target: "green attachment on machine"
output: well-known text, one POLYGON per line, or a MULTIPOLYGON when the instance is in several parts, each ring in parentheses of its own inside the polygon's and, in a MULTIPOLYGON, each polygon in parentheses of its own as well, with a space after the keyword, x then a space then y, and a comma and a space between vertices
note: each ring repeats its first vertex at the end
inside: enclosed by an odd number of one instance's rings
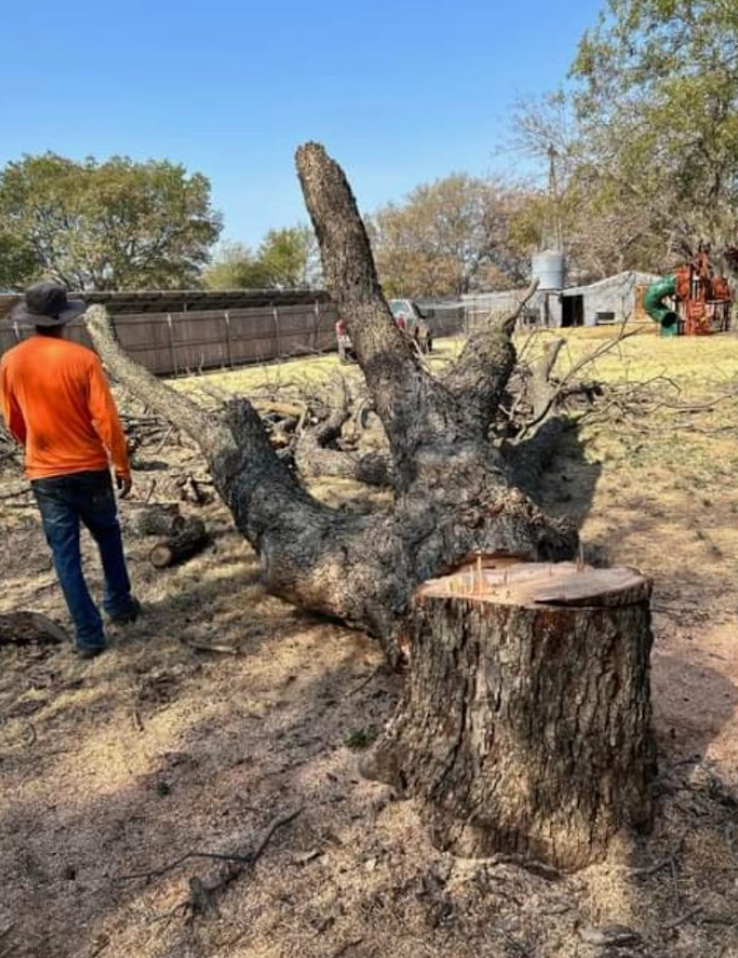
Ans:
POLYGON ((646 312, 653 320, 660 324, 662 336, 676 336, 679 332, 679 316, 674 310, 663 304, 662 300, 668 296, 674 296, 676 289, 676 275, 670 275, 661 278, 649 286, 644 294, 643 305, 646 312))

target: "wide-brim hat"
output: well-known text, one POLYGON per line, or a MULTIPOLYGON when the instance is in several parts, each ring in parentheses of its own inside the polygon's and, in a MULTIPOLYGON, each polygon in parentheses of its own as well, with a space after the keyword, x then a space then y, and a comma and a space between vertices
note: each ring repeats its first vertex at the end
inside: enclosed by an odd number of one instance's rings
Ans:
POLYGON ((11 321, 24 324, 45 327, 61 326, 83 314, 87 308, 84 300, 68 299, 66 288, 56 283, 45 281, 30 286, 26 291, 23 300, 14 307, 10 315, 11 321))

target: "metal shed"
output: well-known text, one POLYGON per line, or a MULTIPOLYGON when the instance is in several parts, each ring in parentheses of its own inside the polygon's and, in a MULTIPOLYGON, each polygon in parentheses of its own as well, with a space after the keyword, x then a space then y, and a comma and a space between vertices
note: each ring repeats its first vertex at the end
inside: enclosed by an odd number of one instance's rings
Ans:
POLYGON ((660 277, 655 274, 632 271, 626 271, 588 285, 566 288, 561 291, 561 326, 565 327, 602 325, 622 322, 626 320, 644 321, 648 318, 643 308, 643 295, 646 288, 660 277))
MULTIPOLYGON (((621 322, 625 320, 646 321, 648 317, 643 308, 643 295, 648 286, 660 277, 656 274, 634 271, 626 271, 590 284, 554 289, 540 287, 529 302, 521 319, 522 324, 553 328, 602 325, 621 322)), ((467 295, 462 298, 470 325, 487 321, 493 316, 514 311, 526 291, 520 290, 467 295)))

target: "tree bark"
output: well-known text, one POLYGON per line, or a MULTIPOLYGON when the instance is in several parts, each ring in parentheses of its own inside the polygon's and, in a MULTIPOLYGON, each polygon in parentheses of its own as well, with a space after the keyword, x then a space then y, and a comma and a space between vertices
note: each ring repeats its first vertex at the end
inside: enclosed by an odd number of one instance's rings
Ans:
POLYGON ((650 824, 655 757, 649 690, 649 658, 652 640, 649 605, 650 582, 630 569, 598 570, 567 563, 557 565, 492 562, 496 568, 481 568, 481 560, 452 575, 425 584, 416 592, 410 624, 412 669, 401 707, 363 766, 364 774, 387 782, 419 799, 437 845, 467 858, 506 853, 536 859, 562 869, 577 869, 603 858, 617 832, 650 824))

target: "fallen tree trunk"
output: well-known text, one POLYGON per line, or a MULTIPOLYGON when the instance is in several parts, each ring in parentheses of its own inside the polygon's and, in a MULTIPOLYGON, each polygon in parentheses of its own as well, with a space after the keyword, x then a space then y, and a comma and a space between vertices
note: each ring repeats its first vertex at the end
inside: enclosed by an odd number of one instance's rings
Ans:
POLYGON ((256 409, 245 398, 229 402, 222 417, 214 417, 181 393, 174 393, 120 353, 103 309, 94 305, 88 312, 88 325, 97 349, 115 376, 152 409, 174 421, 200 445, 220 496, 231 510, 238 527, 260 556, 266 588, 295 604, 363 628, 381 641, 391 662, 398 658, 410 594, 422 581, 456 565, 465 554, 479 550, 535 559, 566 559, 576 551, 577 534, 571 523, 551 518, 511 484, 506 460, 487 438, 516 358, 511 339, 517 312, 506 321, 475 334, 441 382, 432 375, 398 329, 381 292, 365 230, 342 170, 314 143, 297 151, 298 173, 321 247, 325 278, 341 316, 345 318, 373 405, 388 438, 395 508, 389 515, 355 516, 330 508, 312 497, 272 447, 256 409))
POLYGON ((419 799, 437 845, 465 857, 485 857, 499 852, 536 859, 563 869, 577 869, 604 857, 615 834, 651 823, 655 755, 649 691, 649 659, 652 640, 649 608, 650 582, 630 569, 597 570, 572 564, 497 563, 494 569, 471 566, 453 575, 426 583, 416 594, 410 626, 412 670, 401 707, 362 768, 367 777, 383 780, 419 799))

